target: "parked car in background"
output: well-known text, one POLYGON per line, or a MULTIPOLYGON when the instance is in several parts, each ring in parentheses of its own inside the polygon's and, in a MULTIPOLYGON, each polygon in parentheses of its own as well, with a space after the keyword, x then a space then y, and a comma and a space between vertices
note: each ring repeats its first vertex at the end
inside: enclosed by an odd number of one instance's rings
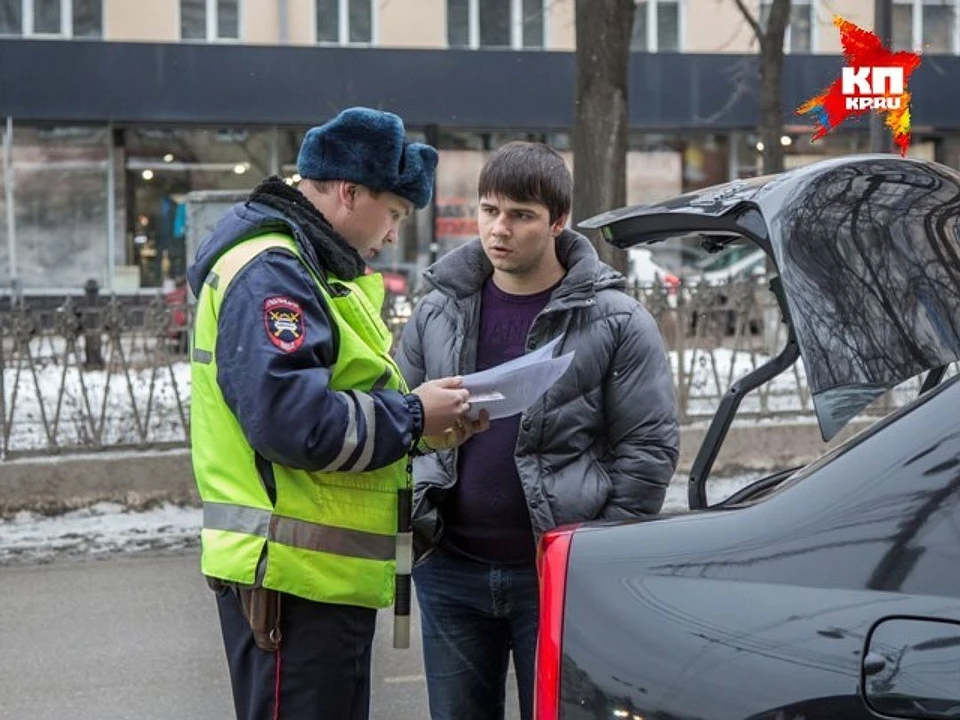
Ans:
MULTIPOLYGON (((762 327, 762 320, 759 313, 759 295, 764 292, 762 285, 767 273, 767 254, 761 249, 750 244, 734 243, 715 254, 704 259, 695 271, 683 277, 683 285, 691 289, 691 293, 706 291, 712 305, 701 313, 721 324, 726 335, 733 335, 737 330, 737 323, 742 321, 744 331, 759 333, 762 327), (750 308, 755 311, 751 317, 750 308)), ((695 331, 697 324, 702 318, 694 314, 691 318, 691 329, 695 331)))
POLYGON ((398 272, 386 270, 381 272, 384 282, 384 286, 387 293, 396 294, 408 294, 410 290, 408 278, 405 274, 398 272))
POLYGON ((385 289, 388 294, 407 294, 411 291, 409 274, 407 269, 367 266, 366 274, 380 273, 383 279, 385 289))
POLYGON ((758 282, 763 280, 767 269, 767 255, 762 249, 743 244, 727 248, 717 255, 704 259, 696 269, 684 278, 688 283, 697 284, 701 282, 711 286, 718 286, 732 282, 758 282))
POLYGON ((382 308, 382 316, 384 321, 395 336, 399 337, 402 327, 412 314, 414 305, 414 282, 410 274, 416 271, 416 265, 412 264, 395 264, 388 267, 367 267, 367 273, 379 272, 382 276, 386 295, 382 308))
POLYGON ((960 173, 935 163, 885 154, 831 159, 786 173, 710 188, 657 204, 616 210, 584 222, 618 247, 641 247, 680 233, 697 232, 712 246, 747 240, 763 251, 776 271, 768 282, 789 332, 781 352, 729 388, 700 446, 688 480, 690 512, 630 521, 587 523, 550 531, 540 543, 541 611, 536 690, 536 720, 735 720, 960 718, 960 378, 947 372, 960 357, 960 173), (783 469, 717 502, 707 503, 710 471, 743 397, 802 359, 821 435, 828 442, 871 402, 907 380, 918 379, 918 397, 805 467, 783 469))
POLYGON ((703 263, 709 261, 712 257, 708 251, 700 246, 696 238, 679 238, 647 247, 652 252, 652 259, 656 264, 677 276, 683 278, 691 274, 695 274, 703 263))
POLYGON ((186 277, 180 276, 174 280, 170 289, 163 294, 164 303, 169 309, 168 328, 165 337, 166 348, 170 353, 183 355, 187 353, 189 348, 189 338, 191 317, 189 310, 188 287, 186 277))
POLYGON ((646 248, 631 248, 628 252, 628 281, 630 285, 645 288, 653 287, 658 284, 666 290, 669 304, 676 307, 676 297, 680 284, 680 280, 677 276, 655 262, 650 250, 646 248))

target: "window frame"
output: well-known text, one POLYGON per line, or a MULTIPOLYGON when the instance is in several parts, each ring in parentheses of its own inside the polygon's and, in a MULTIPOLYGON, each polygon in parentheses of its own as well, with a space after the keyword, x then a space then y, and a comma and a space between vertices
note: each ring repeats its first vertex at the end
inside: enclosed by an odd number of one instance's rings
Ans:
POLYGON ((201 39, 192 38, 188 39, 183 38, 182 17, 182 0, 177 1, 177 26, 180 37, 180 42, 191 43, 209 43, 238 44, 242 43, 245 35, 246 0, 237 0, 238 24, 237 38, 222 38, 218 36, 218 0, 205 0, 205 25, 206 37, 201 39))
POLYGON ((313 41, 315 45, 331 47, 343 46, 362 47, 376 47, 379 43, 379 26, 378 9, 380 3, 375 0, 368 0, 371 7, 371 25, 370 40, 366 42, 350 41, 350 23, 349 18, 350 0, 338 0, 338 29, 337 34, 339 38, 335 42, 319 40, 317 36, 317 22, 318 18, 317 7, 317 0, 310 3, 312 19, 311 24, 313 36, 313 41))
MULTIPOLYGON (((64 39, 74 39, 73 0, 59 0, 60 6, 60 31, 56 33, 42 32, 35 32, 35 23, 34 0, 19 0, 20 6, 20 35, 0 35, 0 37, 11 37, 53 39, 59 38, 64 39)), ((101 24, 99 36, 82 36, 77 38, 83 40, 102 40, 104 36, 103 17, 103 0, 99 0, 101 7, 101 24)))
POLYGON ((686 2, 682 0, 635 0, 636 12, 640 11, 639 2, 646 2, 646 47, 642 50, 630 51, 637 52, 657 53, 661 52, 659 48, 659 4, 674 4, 678 5, 677 14, 677 49, 663 52, 686 52, 685 30, 686 24, 686 2))
POLYGON ((960 55, 960 0, 950 0, 946 2, 925 2, 925 0, 891 0, 894 5, 911 7, 911 52, 925 52, 923 45, 923 6, 928 5, 938 5, 953 8, 953 26, 951 34, 951 47, 948 54, 960 55))
MULTIPOLYGON (((542 27, 541 45, 526 47, 523 43, 523 0, 510 0, 510 45, 507 47, 480 45, 480 0, 468 0, 468 46, 449 46, 449 25, 447 29, 447 48, 476 50, 485 49, 501 49, 538 51, 548 49, 549 27, 549 15, 547 11, 551 0, 541 0, 542 27)), ((449 1, 444 6, 449 18, 449 1)))

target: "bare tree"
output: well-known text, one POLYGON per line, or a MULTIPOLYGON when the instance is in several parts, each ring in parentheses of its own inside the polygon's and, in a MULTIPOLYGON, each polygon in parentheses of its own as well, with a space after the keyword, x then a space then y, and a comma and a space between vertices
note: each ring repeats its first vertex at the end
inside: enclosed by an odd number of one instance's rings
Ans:
POLYGON ((747 8, 745 0, 733 0, 751 28, 759 45, 760 109, 759 135, 763 145, 762 156, 763 174, 782 172, 784 168, 784 153, 780 140, 783 134, 783 106, 781 93, 784 58, 783 46, 786 29, 790 22, 791 10, 791 0, 771 0, 764 23, 747 8))
MULTIPOLYGON (((626 161, 628 118, 628 91, 630 47, 636 0, 575 0, 576 46, 575 116, 573 134, 574 166, 574 207, 575 221, 624 205, 626 201, 626 161)), ((626 271, 627 255, 594 235, 591 239, 603 260, 619 270, 626 271)))

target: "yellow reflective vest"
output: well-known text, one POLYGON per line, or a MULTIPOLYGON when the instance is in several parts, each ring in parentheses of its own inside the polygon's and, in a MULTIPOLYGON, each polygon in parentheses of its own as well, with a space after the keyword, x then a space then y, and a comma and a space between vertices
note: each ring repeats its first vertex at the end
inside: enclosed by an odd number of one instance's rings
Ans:
MULTIPOLYGON (((225 401, 217 381, 217 344, 219 308, 234 276, 259 253, 278 247, 295 254, 309 271, 296 242, 286 234, 272 233, 241 241, 225 252, 208 274, 197 301, 192 357, 191 438, 193 468, 203 505, 202 551, 201 564, 204 575, 248 586, 261 586, 321 602, 380 608, 393 602, 396 546, 398 488, 410 486, 406 457, 380 469, 363 472, 311 472, 271 463, 276 502, 272 502, 242 428, 225 401)), ((380 275, 367 275, 348 282, 329 275, 322 279, 310 270, 339 335, 338 353, 329 382, 330 391, 361 391, 356 396, 371 401, 366 393, 374 389, 407 390, 403 379, 389 353, 391 337, 379 314, 385 293, 380 275)), ((330 466, 337 468, 360 448, 345 441, 341 457, 330 466)))

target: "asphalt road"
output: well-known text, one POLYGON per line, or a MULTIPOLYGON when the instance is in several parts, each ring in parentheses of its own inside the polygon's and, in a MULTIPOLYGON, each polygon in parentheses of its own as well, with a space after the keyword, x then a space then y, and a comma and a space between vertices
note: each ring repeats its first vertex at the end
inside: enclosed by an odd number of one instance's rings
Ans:
MULTIPOLYGON (((216 720, 233 718, 228 676, 213 597, 199 574, 196 550, 174 556, 144 555, 0 568, 0 717, 4 720, 216 720)), ((411 650, 392 649, 392 612, 380 612, 373 664, 373 693, 371 717, 378 720, 426 720, 428 716, 418 628, 415 623, 411 650)), ((508 720, 518 718, 513 682, 508 688, 508 720)))

